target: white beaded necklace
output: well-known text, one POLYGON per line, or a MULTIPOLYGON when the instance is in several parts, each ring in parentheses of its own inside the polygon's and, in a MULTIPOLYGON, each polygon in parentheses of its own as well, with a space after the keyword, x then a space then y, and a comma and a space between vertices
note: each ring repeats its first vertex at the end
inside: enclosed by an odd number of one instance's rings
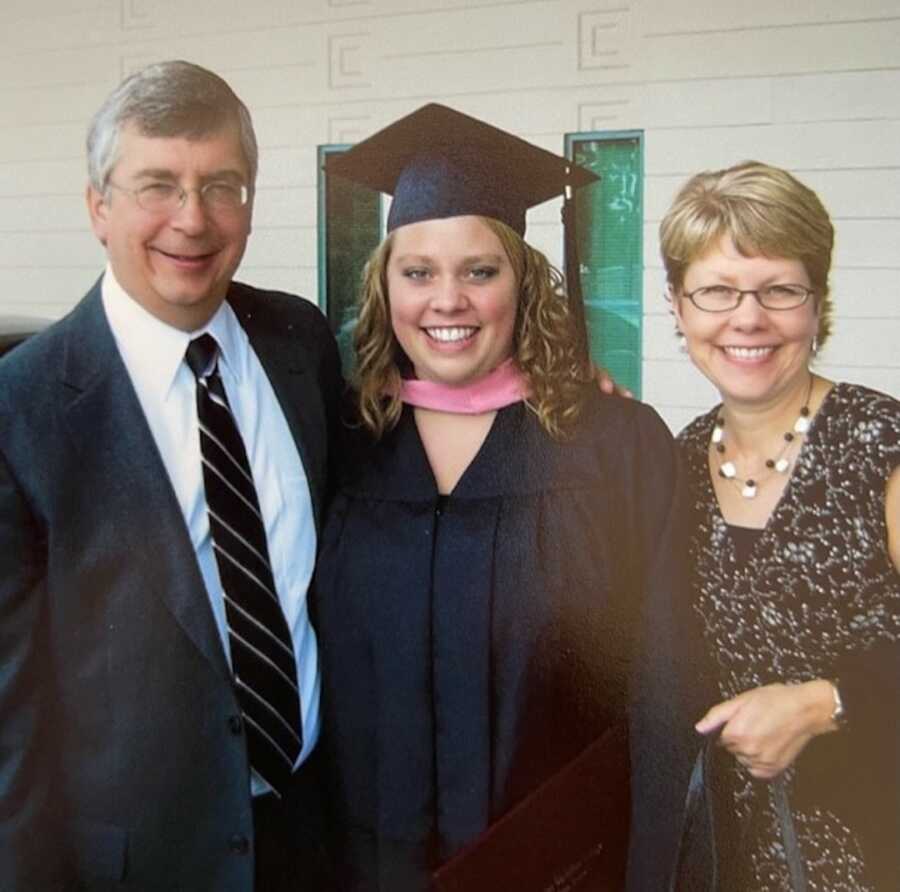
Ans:
POLYGON ((733 460, 722 460, 726 449, 724 438, 725 420, 721 414, 716 418, 710 440, 710 446, 715 452, 719 467, 718 473, 720 477, 729 481, 739 488, 742 496, 747 499, 753 499, 757 494, 760 483, 768 479, 775 473, 782 474, 787 473, 791 466, 791 460, 785 455, 797 436, 805 436, 810 426, 810 409, 809 405, 813 384, 813 377, 811 376, 803 406, 791 430, 783 433, 781 449, 774 457, 766 459, 765 467, 771 472, 760 480, 752 477, 742 478, 738 475, 736 466, 733 460))

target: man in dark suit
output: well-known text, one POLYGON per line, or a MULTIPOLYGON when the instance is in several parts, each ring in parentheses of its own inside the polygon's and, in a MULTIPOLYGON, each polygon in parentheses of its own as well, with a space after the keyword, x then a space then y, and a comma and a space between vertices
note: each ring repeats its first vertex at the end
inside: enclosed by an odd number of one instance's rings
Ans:
POLYGON ((0 362, 0 887, 6 892, 119 889, 146 892, 271 892, 327 889, 316 771, 311 756, 318 734, 318 650, 305 603, 327 483, 328 436, 341 384, 335 344, 320 313, 304 300, 232 283, 250 231, 257 154, 248 111, 220 77, 185 62, 152 65, 123 82, 99 111, 90 129, 88 205, 93 228, 109 255, 105 274, 69 315, 0 362), (231 493, 246 512, 218 507, 231 493), (258 617, 253 592, 272 596, 258 617), (274 666, 284 690, 270 697, 274 666), (285 659, 265 655, 266 641, 285 659))

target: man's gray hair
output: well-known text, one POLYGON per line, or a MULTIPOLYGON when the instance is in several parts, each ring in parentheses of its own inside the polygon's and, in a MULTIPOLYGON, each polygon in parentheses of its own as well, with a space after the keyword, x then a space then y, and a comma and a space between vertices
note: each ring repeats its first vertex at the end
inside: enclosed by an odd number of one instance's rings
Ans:
POLYGON ((92 119, 87 136, 88 173, 91 185, 99 192, 105 192, 110 174, 119 157, 118 145, 120 132, 126 124, 134 124, 142 135, 150 137, 201 139, 215 134, 231 123, 237 123, 241 145, 250 173, 249 186, 252 192, 258 165, 258 148, 249 111, 225 81, 214 73, 195 64, 179 60, 152 64, 127 77, 107 99, 92 119))

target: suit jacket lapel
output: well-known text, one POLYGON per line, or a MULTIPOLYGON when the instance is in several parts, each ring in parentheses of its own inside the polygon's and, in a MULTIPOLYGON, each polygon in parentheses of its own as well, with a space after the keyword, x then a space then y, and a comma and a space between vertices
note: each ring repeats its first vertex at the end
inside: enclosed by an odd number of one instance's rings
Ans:
POLYGON ((315 376, 308 367, 308 359, 300 351, 301 339, 290 336, 294 323, 287 323, 261 301, 250 302, 242 295, 232 292, 229 299, 272 385, 291 432, 303 464, 309 486, 317 532, 321 531, 322 512, 326 478, 326 449, 327 425, 322 396, 315 376))
POLYGON ((221 675, 231 676, 182 512, 103 311, 98 282, 71 315, 61 372, 63 417, 73 446, 84 456, 84 473, 96 479, 83 481, 106 502, 110 543, 132 567, 135 585, 163 599, 190 639, 221 675))

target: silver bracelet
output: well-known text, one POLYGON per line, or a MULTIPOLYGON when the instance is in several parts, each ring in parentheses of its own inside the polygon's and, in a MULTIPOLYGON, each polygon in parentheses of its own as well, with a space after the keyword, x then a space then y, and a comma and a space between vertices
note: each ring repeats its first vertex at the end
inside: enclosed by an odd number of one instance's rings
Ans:
POLYGON ((847 718, 837 681, 833 680, 831 682, 834 705, 830 718, 839 728, 844 726, 847 722, 847 718))

